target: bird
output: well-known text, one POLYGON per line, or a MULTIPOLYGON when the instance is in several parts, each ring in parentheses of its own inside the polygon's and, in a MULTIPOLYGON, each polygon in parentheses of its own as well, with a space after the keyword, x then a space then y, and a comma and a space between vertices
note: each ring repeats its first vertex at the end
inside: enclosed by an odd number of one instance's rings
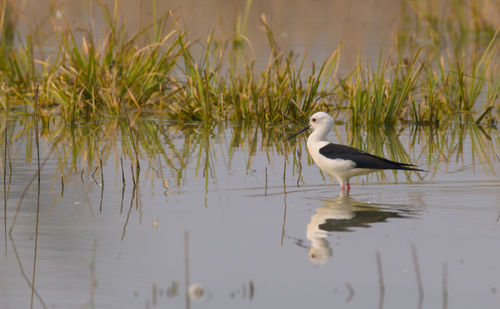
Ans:
POLYGON ((351 188, 350 183, 350 178, 361 175, 364 175, 382 170, 424 171, 415 165, 393 161, 360 150, 349 146, 332 143, 326 140, 326 137, 332 129, 334 121, 326 112, 317 112, 310 117, 309 124, 286 139, 286 142, 311 128, 312 132, 307 139, 307 147, 308 151, 316 165, 324 172, 337 180, 343 192, 349 193, 351 188))

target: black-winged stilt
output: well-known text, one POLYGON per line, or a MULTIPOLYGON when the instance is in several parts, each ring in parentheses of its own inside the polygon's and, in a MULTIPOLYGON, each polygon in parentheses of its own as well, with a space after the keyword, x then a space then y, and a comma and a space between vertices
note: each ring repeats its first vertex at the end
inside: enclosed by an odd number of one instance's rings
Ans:
POLYGON ((309 153, 318 167, 324 172, 336 178, 343 191, 350 192, 350 186, 349 179, 355 176, 364 175, 369 173, 387 169, 394 170, 424 171, 415 167, 415 165, 397 162, 373 155, 349 146, 331 143, 326 140, 327 134, 332 130, 334 119, 324 112, 317 112, 310 117, 310 121, 308 125, 288 138, 287 141, 310 128, 314 131, 309 136, 307 140, 307 148, 309 153))

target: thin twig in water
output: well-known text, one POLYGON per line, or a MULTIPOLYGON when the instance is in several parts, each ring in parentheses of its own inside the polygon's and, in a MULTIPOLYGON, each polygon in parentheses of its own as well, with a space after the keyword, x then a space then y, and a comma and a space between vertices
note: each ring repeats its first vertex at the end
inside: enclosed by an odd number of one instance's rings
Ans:
MULTIPOLYGON (((89 198, 88 192, 89 194, 90 189, 90 187, 88 191, 87 189, 84 182, 82 182, 83 191, 85 199, 85 202, 88 204, 90 212, 92 218, 94 217, 94 213, 92 204, 89 198)), ((83 168, 82 171, 83 173, 83 168)))
POLYGON ((7 143, 7 152, 9 168, 9 181, 7 191, 7 199, 9 194, 10 190, 10 187, 12 175, 12 164, 11 159, 10 150, 7 143))
POLYGON ((7 145, 7 149, 6 147, 8 160, 9 170, 9 177, 8 181, 6 197, 8 202, 10 191, 10 189, 12 177, 12 165, 10 151, 8 143, 7 145))
POLYGON ((345 303, 349 303, 351 301, 355 294, 355 291, 349 282, 346 282, 345 285, 348 291, 348 295, 345 301, 347 302, 345 303))
MULTIPOLYGON (((136 165, 136 176, 135 179, 134 188, 136 191, 136 210, 139 209, 140 193, 140 169, 139 167, 138 169, 136 165)), ((142 208, 141 210, 141 221, 142 219, 142 208)))
POLYGON ((383 308, 384 301, 385 295, 385 288, 383 274, 381 258, 380 252, 378 251, 377 250, 376 255, 377 268, 379 287, 379 304, 378 308, 381 309, 383 308))
POLYGON ((138 151, 135 138, 133 137, 135 136, 131 126, 130 120, 126 106, 122 100, 122 104, 124 109, 127 122, 130 134, 131 134, 131 139, 135 156, 136 162, 136 169, 138 170, 137 173, 139 173, 140 169, 139 157, 138 156, 138 151))
POLYGON ((100 166, 101 182, 101 187, 100 204, 100 213, 102 213, 103 200, 104 186, 103 168, 102 163, 102 156, 99 161, 100 166))
POLYGON ((122 237, 121 235, 121 240, 123 240, 125 236, 126 232, 126 228, 128 224, 130 218, 130 214, 134 204, 134 199, 137 197, 135 196, 136 190, 136 185, 134 173, 133 165, 131 165, 131 171, 133 183, 132 194, 130 202, 130 205, 125 222, 123 228, 122 237))
POLYGON ((189 309, 190 307, 189 287, 190 283, 189 276, 189 231, 185 230, 184 235, 184 245, 185 265, 185 293, 186 305, 186 309, 189 309))
POLYGON ((61 176, 61 198, 63 198, 64 194, 64 185, 65 187, 64 182, 64 178, 65 177, 61 176))
POLYGON ((121 155, 120 160, 121 168, 122 182, 125 186, 125 179, 124 172, 123 163, 123 159, 121 155))
POLYGON ((84 174, 84 169, 82 169, 80 174, 81 182, 84 183, 83 172, 84 174))
POLYGON ((443 309, 447 309, 448 307, 448 269, 447 264, 445 261, 443 264, 442 276, 443 274, 442 283, 442 289, 443 287, 442 296, 442 307, 443 309))
POLYGON ((254 296, 255 291, 255 287, 252 279, 251 281, 250 279, 249 284, 249 300, 252 300, 254 296))
POLYGON ((416 246, 413 242, 411 246, 412 252, 412 256, 417 284, 418 292, 419 296, 418 305, 419 303, 418 308, 421 308, 423 303, 424 295, 423 285, 422 280, 418 258, 416 246))
POLYGON ((156 282, 154 282, 152 288, 152 306, 155 307, 156 307, 157 303, 158 293, 158 288, 156 282))
POLYGON ((90 273, 90 295, 88 305, 87 303, 85 307, 96 308, 95 303, 95 299, 97 283, 96 274, 96 255, 98 242, 95 239, 92 246, 92 253, 91 258, 89 262, 87 262, 87 266, 89 267, 90 273))
POLYGON ((133 165, 131 163, 131 173, 132 177, 133 185, 134 190, 132 191, 135 191, 136 182, 135 177, 133 165))
POLYGON ((283 219, 281 235, 281 246, 283 246, 284 242, 285 229, 287 213, 287 195, 288 194, 284 193, 284 208, 283 219))
POLYGON ((381 258, 381 255, 379 251, 377 251, 376 254, 377 269, 378 275, 379 288, 382 293, 385 289, 383 274, 381 258))
POLYGON ((35 233, 34 250, 32 279, 31 308, 33 308, 34 302, 35 288, 36 268, 38 241, 39 222, 40 202, 40 191, 41 187, 40 180, 41 179, 40 172, 41 168, 40 163, 40 153, 39 149, 40 147, 39 142, 38 109, 38 84, 35 89, 34 105, 35 109, 35 137, 36 145, 37 167, 37 201, 36 210, 35 233))
POLYGON ((94 176, 99 167, 96 167, 91 175, 91 177, 98 186, 99 184, 97 180, 96 180, 94 176))
POLYGON ((265 168, 265 190, 264 195, 267 196, 268 184, 268 176, 267 165, 265 168))
POLYGON ((120 214, 122 214, 123 210, 123 205, 125 189, 126 185, 125 178, 124 174, 123 161, 122 157, 120 157, 121 168, 122 176, 122 188, 121 199, 120 210, 120 214))
POLYGON ((15 243, 11 234, 9 234, 9 240, 15 256, 22 277, 23 277, 30 288, 34 289, 34 293, 37 298, 44 309, 48 308, 39 294, 32 284, 24 269, 24 267, 19 256, 15 243))
POLYGON ((281 236, 281 246, 283 246, 284 242, 285 229, 287 213, 287 202, 286 183, 285 181, 286 177, 286 158, 284 162, 283 182, 283 190, 284 200, 284 210, 282 227, 281 236))
POLYGON ((298 149, 297 151, 297 155, 298 169, 297 183, 296 184, 298 188, 300 185, 300 181, 302 178, 302 170, 301 157, 301 153, 298 149))
POLYGON ((6 179, 7 173, 7 158, 8 136, 8 118, 7 118, 4 131, 4 152, 3 173, 3 182, 4 204, 4 234, 5 252, 6 257, 7 255, 7 183, 6 179))
POLYGON ((132 192, 132 194, 130 202, 129 210, 128 210, 126 219, 123 227, 121 239, 122 241, 124 238, 126 233, 126 229, 130 218, 131 211, 133 207, 133 203, 135 198, 135 189, 133 189, 132 192))
POLYGON ((283 183, 284 191, 286 191, 286 157, 284 163, 283 178, 283 183))

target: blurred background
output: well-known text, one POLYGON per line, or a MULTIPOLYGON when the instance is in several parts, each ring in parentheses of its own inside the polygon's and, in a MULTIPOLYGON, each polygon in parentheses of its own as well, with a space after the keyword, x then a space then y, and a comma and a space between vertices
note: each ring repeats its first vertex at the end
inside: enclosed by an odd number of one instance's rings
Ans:
POLYGON ((131 34, 151 22, 155 14, 159 17, 171 11, 173 15, 189 34, 191 40, 203 39, 214 30, 218 37, 231 37, 236 30, 242 31, 251 43, 256 58, 268 57, 268 43, 260 22, 261 13, 265 15, 280 47, 285 51, 291 50, 300 55, 307 53, 312 60, 321 61, 327 58, 336 47, 343 43, 343 65, 353 64, 356 60, 358 50, 363 60, 376 60, 381 50, 391 48, 401 20, 401 12, 405 6, 401 0, 349 0, 332 1, 326 0, 304 1, 268 0, 236 1, 210 0, 205 1, 181 0, 153 1, 146 0, 98 1, 71 1, 26 0, 22 1, 10 1, 17 29, 21 34, 36 30, 44 32, 49 40, 53 30, 67 25, 83 29, 93 28, 97 34, 103 29, 104 20, 100 6, 105 5, 111 8, 118 4, 119 15, 126 20, 125 25, 131 34), (246 24, 244 19, 247 11, 246 24))

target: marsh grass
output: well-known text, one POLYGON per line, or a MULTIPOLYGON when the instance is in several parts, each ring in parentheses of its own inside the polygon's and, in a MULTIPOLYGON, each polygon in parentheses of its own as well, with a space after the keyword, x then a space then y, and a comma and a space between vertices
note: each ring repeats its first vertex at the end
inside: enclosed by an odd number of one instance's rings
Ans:
POLYGON ((498 83, 498 66, 492 62, 496 53, 492 40, 482 54, 473 54, 471 59, 467 59, 467 55, 463 54, 458 58, 452 58, 448 53, 446 57, 440 57, 433 67, 432 63, 423 66, 424 77, 421 81, 420 92, 415 92, 413 97, 409 100, 411 112, 408 121, 419 124, 439 124, 440 121, 456 119, 456 114, 471 113, 475 115, 479 124, 498 104, 498 95, 500 89, 498 83), (470 63, 470 67, 464 68, 466 61, 470 63))
POLYGON ((159 17, 155 9, 152 23, 131 34, 125 30, 126 22, 120 15, 118 1, 111 10, 105 5, 100 6, 107 25, 98 37, 93 29, 77 29, 68 25, 54 32, 57 47, 54 53, 42 58, 44 46, 39 33, 29 33, 23 41, 14 39, 15 22, 8 6, 3 5, 1 15, 1 34, 3 39, 0 44, 0 107, 7 110, 20 109, 29 113, 33 110, 31 85, 37 80, 40 84, 40 120, 47 122, 50 117, 59 117, 68 124, 78 124, 114 116, 124 116, 126 111, 137 116, 159 114, 178 122, 198 121, 210 124, 220 121, 281 123, 305 121, 314 110, 343 111, 343 117, 354 125, 393 125, 399 121, 431 125, 454 119, 461 113, 473 113, 478 123, 494 119, 493 111, 499 108, 498 97, 500 86, 498 75, 498 26, 487 11, 475 1, 453 1, 442 15, 433 0, 426 4, 408 0, 403 8, 402 27, 395 40, 396 57, 380 52, 378 64, 363 63, 360 59, 351 74, 340 76, 337 71, 341 59, 342 45, 334 50, 329 58, 316 64, 309 62, 307 56, 281 50, 265 15, 261 15, 261 24, 268 41, 270 51, 267 66, 257 69, 256 61, 246 49, 253 49, 245 34, 251 1, 247 1, 243 15, 236 17, 234 34, 227 39, 218 38, 213 31, 205 40, 192 41, 171 12, 159 17), (447 44, 458 40, 460 44, 448 49, 447 44), (407 35, 416 29, 415 38, 407 35))
POLYGON ((358 63, 355 71, 348 77, 342 81, 342 92, 346 94, 346 98, 349 103, 349 109, 351 112, 350 122, 354 124, 378 124, 393 125, 401 116, 403 107, 408 100, 408 96, 414 89, 420 75, 422 66, 417 60, 420 52, 418 51, 407 64, 397 63, 393 65, 387 60, 383 61, 380 59, 376 69, 370 69, 362 66, 358 57, 358 63))

